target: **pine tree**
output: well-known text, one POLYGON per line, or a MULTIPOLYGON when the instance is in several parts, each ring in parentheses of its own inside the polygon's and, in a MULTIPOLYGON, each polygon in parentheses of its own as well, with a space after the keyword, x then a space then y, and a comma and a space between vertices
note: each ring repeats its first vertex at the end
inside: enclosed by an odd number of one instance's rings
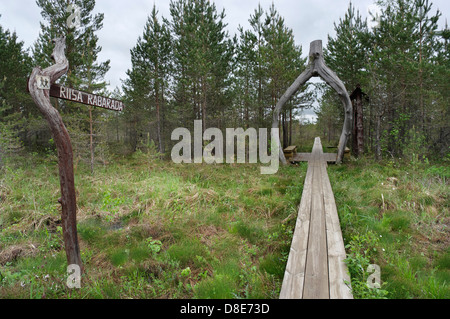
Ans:
MULTIPOLYGON (((328 35, 328 43, 325 49, 325 59, 328 66, 335 72, 336 72, 348 91, 349 95, 358 87, 365 91, 368 90, 368 74, 366 69, 367 59, 369 48, 369 32, 366 20, 363 20, 358 10, 355 11, 354 5, 350 3, 344 18, 340 18, 338 24, 334 22, 334 27, 336 34, 335 39, 328 35)), ((358 101, 354 103, 353 118, 352 150, 355 155, 359 155, 362 150, 364 123, 362 116, 364 113, 364 107, 358 101)), ((321 103, 321 108, 331 108, 336 110, 321 110, 320 115, 331 114, 335 114, 337 109, 341 110, 340 101, 330 96, 321 103)), ((325 122, 329 132, 334 131, 337 127, 342 125, 342 116, 337 117, 328 117, 325 122)), ((330 94, 331 89, 328 85, 326 88, 326 94, 330 94)))
MULTIPOLYGON (((237 98, 245 104, 244 112, 248 121, 252 112, 253 116, 253 125, 261 127, 270 127, 272 119, 272 112, 278 100, 284 92, 304 69, 306 60, 301 57, 302 52, 301 47, 296 46, 292 30, 286 26, 284 20, 277 11, 273 4, 266 13, 259 4, 249 19, 250 29, 245 31, 240 27, 240 40, 237 50, 237 78, 245 89, 240 91, 237 98)), ((306 87, 299 90, 286 106, 281 115, 284 145, 291 144, 292 140, 292 125, 296 109, 309 103, 309 97, 305 93, 306 87)))
MULTIPOLYGON (((98 38, 95 33, 103 27, 104 14, 92 15, 95 5, 95 0, 36 0, 37 5, 42 9, 41 14, 45 22, 41 22, 41 31, 33 49, 34 63, 44 68, 53 63, 50 58, 53 47, 51 40, 64 35, 66 43, 66 56, 69 62, 69 69, 66 75, 60 79, 60 83, 69 87, 93 93, 105 90, 107 84, 103 79, 109 68, 109 60, 101 63, 97 62, 98 55, 102 48, 98 44, 98 38), (75 27, 68 25, 68 19, 71 14, 68 10, 69 5, 77 5, 80 9, 80 25, 75 27)), ((104 111, 94 109, 75 103, 67 101, 54 101, 55 105, 65 116, 65 122, 72 136, 72 142, 77 158, 83 158, 90 157, 91 169, 93 171, 94 157, 93 125, 104 111), (87 148, 91 152, 86 152, 87 148)))
POLYGON ((20 150, 21 144, 25 144, 26 134, 26 126, 27 118, 33 115, 32 101, 29 95, 26 91, 27 80, 27 76, 31 67, 31 59, 22 47, 24 43, 19 41, 15 32, 12 33, 8 30, 4 30, 0 24, 0 163, 5 156, 20 150))
POLYGON ((415 61, 417 72, 416 84, 419 90, 413 90, 412 99, 418 103, 418 108, 419 112, 414 112, 415 114, 413 121, 415 125, 419 127, 423 135, 427 137, 429 143, 433 128, 432 119, 435 117, 431 108, 427 108, 427 104, 433 100, 435 95, 434 85, 438 80, 435 75, 436 69, 437 55, 440 49, 441 44, 438 40, 436 34, 438 27, 438 21, 441 14, 438 10, 433 16, 432 13, 432 4, 427 0, 415 0, 413 10, 414 31, 413 36, 415 43, 414 45, 417 51, 415 61))
POLYGON ((172 67, 172 41, 167 20, 162 23, 158 19, 156 7, 154 6, 151 14, 148 18, 143 35, 139 37, 136 45, 131 51, 132 69, 127 72, 129 79, 126 80, 124 88, 126 93, 131 97, 135 106, 134 111, 142 112, 146 107, 148 111, 155 109, 156 116, 156 135, 158 143, 158 149, 160 153, 164 153, 163 134, 163 114, 168 99, 170 75, 172 67), (145 105, 150 102, 151 105, 145 105))
POLYGON ((233 52, 233 43, 225 29, 225 11, 218 13, 215 4, 205 0, 171 1, 170 9, 172 18, 171 29, 174 39, 175 82, 175 98, 179 108, 185 114, 184 119, 201 119, 203 130, 209 125, 219 126, 223 125, 223 112, 227 100, 226 89, 229 82, 233 52))
POLYGON ((257 41, 257 37, 249 30, 245 30, 245 32, 241 26, 238 28, 239 34, 239 41, 236 47, 237 51, 236 54, 235 83, 235 92, 236 104, 238 104, 238 115, 241 115, 241 123, 239 123, 247 128, 258 123, 258 87, 256 79, 257 67, 258 67, 256 47, 257 41))
POLYGON ((95 0, 36 0, 37 5, 41 8, 41 15, 46 23, 40 22, 41 31, 33 49, 34 64, 42 67, 46 67, 52 64, 51 58, 51 54, 53 47, 51 40, 57 37, 64 36, 66 39, 66 56, 69 61, 69 69, 63 82, 70 87, 79 88, 82 83, 86 83, 87 69, 89 66, 91 73, 96 75, 92 78, 102 78, 109 69, 109 60, 101 63, 97 63, 97 57, 102 48, 97 45, 98 39, 95 33, 103 27, 104 14, 99 13, 92 17, 92 12, 95 6, 95 0), (70 28, 67 23, 70 14, 67 10, 68 6, 74 4, 80 8, 81 18, 81 22, 79 26, 70 28), (85 58, 88 53, 85 48, 89 48, 89 54, 91 55, 92 65, 88 66, 85 58))
POLYGON ((435 75, 433 89, 436 93, 436 97, 434 101, 435 108, 432 109, 432 113, 428 115, 434 118, 433 124, 434 132, 434 137, 432 143, 430 143, 431 150, 440 158, 444 158, 448 153, 450 146, 450 125, 450 108, 448 107, 450 104, 450 81, 447 80, 450 78, 450 49, 449 45, 450 41, 450 30, 446 22, 445 28, 443 30, 437 31, 435 33, 439 40, 440 46, 436 56, 435 67, 435 75))
MULTIPOLYGON (((266 75, 268 79, 268 83, 266 87, 266 97, 267 101, 266 105, 269 105, 269 113, 271 115, 279 99, 286 90, 304 69, 306 59, 301 58, 302 51, 300 47, 296 46, 292 30, 285 26, 284 20, 279 14, 275 8, 273 3, 266 14, 265 23, 263 30, 265 44, 262 49, 266 75)), ((307 85, 298 91, 296 95, 286 105, 281 113, 283 144, 284 148, 291 144, 292 140, 292 126, 294 110, 300 106, 301 102, 298 95, 305 92, 307 85)))
POLYGON ((328 42, 324 52, 325 61, 332 70, 337 73, 340 79, 342 80, 348 91, 352 91, 358 83, 364 88, 367 76, 365 68, 367 62, 368 46, 368 34, 369 32, 366 20, 363 20, 358 9, 355 13, 355 6, 350 2, 348 9, 343 18, 340 19, 338 24, 334 23, 334 29, 336 33, 335 39, 328 34, 328 42))
POLYGON ((256 67, 255 74, 257 81, 257 104, 259 108, 258 115, 259 127, 267 127, 265 120, 265 115, 264 94, 263 89, 266 84, 266 70, 265 66, 263 49, 265 45, 264 32, 264 24, 263 19, 264 11, 259 3, 258 6, 254 11, 254 14, 250 16, 249 22, 257 41, 255 49, 256 55, 256 67))
MULTIPOLYGON (((384 89, 374 93, 384 95, 377 100, 384 101, 384 113, 383 120, 386 124, 384 130, 385 150, 395 156, 400 156, 406 151, 408 155, 411 154, 410 143, 418 133, 423 142, 432 136, 428 131, 431 127, 431 117, 428 117, 426 104, 431 106, 435 97, 433 86, 438 45, 435 32, 437 28, 437 22, 440 15, 439 10, 431 16, 431 6, 427 1, 417 0, 413 1, 397 0, 383 4, 380 25, 373 31, 373 52, 370 56, 371 74, 378 77, 377 82, 383 83, 384 89), (413 127, 420 132, 411 133, 413 127)), ((419 147, 424 150, 425 145, 419 147)))
POLYGON ((337 72, 350 91, 358 82, 370 99, 370 103, 365 112, 365 123, 369 124, 369 129, 365 131, 376 158, 381 158, 383 152, 395 156, 419 154, 425 155, 428 145, 435 145, 444 138, 447 125, 440 121, 449 119, 436 114, 448 114, 445 110, 447 105, 441 88, 449 82, 439 75, 445 75, 445 67, 439 66, 442 62, 444 41, 439 39, 438 23, 440 11, 433 12, 432 4, 426 0, 390 0, 377 2, 381 10, 377 26, 371 30, 367 29, 366 23, 361 20, 358 14, 354 14, 354 8, 351 4, 345 16, 335 26, 336 38, 330 37, 326 52, 326 60, 330 67, 337 72))

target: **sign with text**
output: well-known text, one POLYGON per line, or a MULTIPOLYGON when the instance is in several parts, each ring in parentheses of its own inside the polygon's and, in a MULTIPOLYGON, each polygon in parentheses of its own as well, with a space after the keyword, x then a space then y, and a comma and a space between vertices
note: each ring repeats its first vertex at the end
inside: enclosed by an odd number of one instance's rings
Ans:
POLYGON ((117 100, 88 93, 58 85, 56 84, 52 84, 50 90, 50 96, 62 99, 80 103, 97 107, 99 107, 115 111, 123 111, 124 106, 122 101, 117 100))

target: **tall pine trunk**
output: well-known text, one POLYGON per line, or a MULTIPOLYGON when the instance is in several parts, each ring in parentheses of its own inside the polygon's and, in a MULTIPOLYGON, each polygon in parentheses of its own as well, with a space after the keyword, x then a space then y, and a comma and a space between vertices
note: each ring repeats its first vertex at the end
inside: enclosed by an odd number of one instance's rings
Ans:
POLYGON ((93 121, 92 110, 92 106, 89 106, 89 114, 90 132, 90 162, 91 174, 95 173, 94 172, 94 160, 95 160, 94 156, 94 152, 93 133, 93 121))

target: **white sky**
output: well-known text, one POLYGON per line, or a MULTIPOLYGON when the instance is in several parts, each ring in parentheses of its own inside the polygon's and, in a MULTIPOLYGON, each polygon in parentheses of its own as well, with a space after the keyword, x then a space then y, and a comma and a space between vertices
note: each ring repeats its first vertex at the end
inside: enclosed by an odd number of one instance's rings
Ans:
MULTIPOLYGON (((346 13, 350 0, 214 0, 218 11, 225 9, 225 21, 228 25, 230 36, 237 32, 237 26, 242 25, 245 29, 249 28, 248 19, 260 3, 264 10, 268 9, 273 2, 280 15, 284 17, 286 25, 293 30, 295 38, 297 44, 302 46, 304 57, 308 54, 310 42, 317 39, 322 39, 325 47, 328 34, 334 36, 334 24, 346 13)), ((111 60, 111 68, 106 77, 112 91, 116 86, 121 86, 121 81, 127 77, 125 73, 131 66, 130 50, 134 47, 138 37, 142 35, 147 18, 155 3, 160 15, 170 19, 169 0, 97 0, 94 13, 104 13, 105 17, 102 30, 97 33, 102 50, 99 56, 99 61, 111 60)), ((26 48, 31 47, 38 37, 40 27, 39 23, 43 20, 35 0, 0 0, 0 24, 5 29, 15 31, 20 41, 24 41, 26 48)), ((438 9, 443 13, 439 24, 444 25, 450 11, 450 0, 433 0, 433 13, 438 9)), ((353 0, 353 4, 363 17, 368 16, 367 11, 375 9, 374 0, 353 0)))

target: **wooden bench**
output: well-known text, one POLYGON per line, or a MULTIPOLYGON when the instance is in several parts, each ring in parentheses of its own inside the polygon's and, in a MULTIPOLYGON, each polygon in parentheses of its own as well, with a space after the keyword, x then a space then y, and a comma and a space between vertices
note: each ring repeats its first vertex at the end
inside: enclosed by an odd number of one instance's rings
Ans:
POLYGON ((283 150, 284 152, 285 157, 288 161, 294 157, 294 156, 297 152, 297 147, 295 146, 289 146, 283 150))
POLYGON ((346 256, 335 200, 327 172, 327 160, 323 155, 320 138, 316 138, 310 157, 297 219, 279 299, 352 299, 349 274, 344 261, 346 256))

